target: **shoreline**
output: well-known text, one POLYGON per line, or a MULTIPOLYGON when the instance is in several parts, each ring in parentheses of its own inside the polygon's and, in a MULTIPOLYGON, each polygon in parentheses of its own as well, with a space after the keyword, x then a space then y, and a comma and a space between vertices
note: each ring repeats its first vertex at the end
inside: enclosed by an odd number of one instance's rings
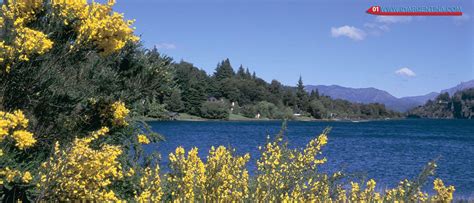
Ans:
MULTIPOLYGON (((189 117, 189 115, 185 114, 186 116, 182 117, 178 117, 174 119, 161 119, 149 117, 141 117, 140 119, 146 122, 170 121, 188 121, 193 122, 216 121, 220 121, 224 122, 229 121, 263 121, 261 122, 270 121, 282 121, 285 119, 279 119, 259 118, 261 119, 243 117, 243 116, 236 117, 231 116, 226 119, 208 119, 200 117, 194 116, 189 117)), ((288 121, 292 121, 315 122, 352 122, 356 123, 363 122, 382 121, 395 120, 406 120, 406 117, 394 118, 367 119, 318 119, 306 117, 299 117, 292 119, 288 119, 288 121)))

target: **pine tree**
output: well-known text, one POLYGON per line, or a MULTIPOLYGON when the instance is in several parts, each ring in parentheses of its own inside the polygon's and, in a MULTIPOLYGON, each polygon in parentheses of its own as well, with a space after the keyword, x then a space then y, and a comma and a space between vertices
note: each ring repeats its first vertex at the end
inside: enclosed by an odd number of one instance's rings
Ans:
POLYGON ((218 65, 214 74, 215 79, 218 81, 220 81, 224 79, 233 77, 235 74, 235 73, 230 63, 229 59, 227 59, 218 64, 218 65))
POLYGON ((245 76, 246 74, 245 78, 247 79, 250 79, 251 77, 251 76, 250 72, 248 68, 246 68, 245 76))
POLYGON ((184 106, 182 99, 180 90, 176 88, 174 88, 169 96, 165 97, 164 103, 166 104, 166 108, 171 111, 175 112, 179 112, 183 110, 184 106))
POLYGON ((315 89, 311 91, 310 96, 310 101, 319 99, 319 95, 320 97, 318 89, 315 89))
POLYGON ((244 69, 242 65, 241 64, 237 72, 237 77, 242 79, 246 77, 245 69, 244 69))
POLYGON ((296 93, 297 99, 297 105, 299 109, 303 111, 307 111, 308 106, 309 102, 309 99, 308 94, 304 88, 304 84, 303 83, 301 75, 298 81, 296 93))

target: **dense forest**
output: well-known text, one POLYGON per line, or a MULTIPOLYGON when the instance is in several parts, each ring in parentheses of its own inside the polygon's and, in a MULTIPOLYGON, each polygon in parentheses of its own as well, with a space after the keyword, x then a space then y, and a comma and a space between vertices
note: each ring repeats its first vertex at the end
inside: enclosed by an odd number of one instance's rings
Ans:
POLYGON ((418 107, 408 112, 408 117, 423 118, 445 118, 468 119, 474 119, 474 88, 470 88, 462 91, 457 92, 451 96, 447 93, 440 94, 438 97, 433 100, 429 100, 425 105, 418 107))
MULTIPOLYGON (((217 64, 215 72, 211 75, 187 62, 172 63, 169 68, 171 72, 169 77, 173 78, 166 87, 171 87, 160 97, 162 102, 159 107, 155 106, 154 109, 161 109, 161 111, 154 110, 146 112, 146 110, 141 112, 144 116, 168 119, 166 111, 171 112, 185 113, 210 119, 226 119, 231 114, 237 114, 249 118, 290 119, 297 117, 310 117, 318 119, 368 119, 383 118, 399 116, 397 113, 387 110, 383 104, 356 104, 343 100, 334 100, 315 91, 309 93, 305 91, 303 81, 300 77, 295 87, 285 86, 275 79, 268 83, 264 80, 256 76, 256 72, 252 73, 241 65, 235 72, 228 58, 217 64)), ((160 56, 156 49, 144 50, 144 55, 160 56)))

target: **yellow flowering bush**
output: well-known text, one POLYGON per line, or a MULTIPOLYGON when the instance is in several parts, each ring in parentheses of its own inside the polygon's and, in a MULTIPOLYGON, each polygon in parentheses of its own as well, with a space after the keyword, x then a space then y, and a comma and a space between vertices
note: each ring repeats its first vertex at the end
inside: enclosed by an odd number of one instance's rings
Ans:
POLYGON ((9 72, 11 66, 15 60, 28 61, 30 55, 41 55, 48 51, 52 48, 53 42, 49 39, 45 33, 33 29, 25 26, 28 23, 37 19, 34 16, 43 11, 43 0, 8 0, 8 3, 2 5, 2 14, 0 22, 3 29, 6 21, 10 22, 14 26, 4 29, 8 32, 3 35, 10 35, 10 42, 0 40, 0 63, 4 64, 6 72, 9 72))
POLYGON ((248 184, 249 180, 249 175, 246 168, 246 164, 250 158, 250 154, 246 154, 243 156, 233 156, 231 151, 225 147, 221 146, 216 148, 212 146, 207 157, 207 162, 205 165, 206 174, 205 191, 205 199, 209 201, 226 201, 224 202, 239 201, 249 197, 249 188, 248 184))
POLYGON ((163 194, 161 182, 159 166, 155 166, 153 170, 149 167, 144 168, 144 169, 140 178, 140 182, 139 185, 140 189, 139 194, 135 194, 135 200, 139 202, 159 202, 162 198, 163 194))
POLYGON ((47 33, 32 27, 28 27, 32 22, 41 21, 48 22, 41 18, 46 17, 54 20, 58 18, 67 26, 72 26, 76 34, 75 39, 71 39, 71 47, 86 46, 91 43, 103 56, 119 51, 129 42, 136 42, 140 39, 133 34, 134 30, 132 27, 133 20, 125 20, 123 15, 112 10, 115 1, 111 0, 104 4, 95 2, 89 3, 85 0, 54 0, 50 1, 38 0, 8 0, 2 6, 0 16, 0 26, 2 39, 0 41, 0 62, 4 67, 4 71, 8 73, 13 65, 18 61, 26 61, 30 60, 31 56, 44 54, 53 48, 54 40, 49 37, 52 33, 47 33), (49 13, 45 16, 38 16, 43 12, 49 13))
POLYGON ((26 119, 22 111, 17 110, 12 113, 9 113, 0 111, 0 142, 7 140, 10 140, 14 142, 16 147, 21 150, 31 147, 36 143, 36 140, 31 132, 27 131, 26 129, 28 126, 28 119, 26 119))
POLYGON ((434 180, 434 185, 433 189, 435 190, 437 194, 433 197, 433 200, 440 202, 451 202, 453 198, 453 194, 455 190, 454 186, 450 186, 446 187, 441 179, 438 178, 434 180))
POLYGON ((118 159, 122 152, 121 147, 104 144, 98 149, 94 149, 90 146, 91 142, 102 136, 106 136, 109 130, 106 126, 94 132, 89 136, 81 139, 76 138, 71 146, 61 150, 57 142, 53 156, 46 162, 42 164, 42 170, 39 175, 40 177, 39 187, 43 194, 42 198, 48 199, 52 197, 63 201, 76 200, 89 200, 112 201, 117 201, 118 199, 113 190, 108 189, 112 182, 123 177, 121 165, 118 159))
POLYGON ((113 124, 119 126, 124 126, 128 125, 126 118, 130 111, 128 110, 123 102, 119 101, 115 102, 111 105, 112 114, 113 124))
MULTIPOLYGON (((262 155, 257 162, 257 172, 254 177, 250 177, 246 168, 246 164, 250 158, 249 154, 234 157, 234 151, 222 146, 211 148, 205 163, 198 155, 198 148, 193 148, 187 152, 181 147, 176 148, 175 152, 169 155, 169 172, 160 175, 159 165, 142 167, 136 162, 131 162, 134 166, 124 170, 119 159, 124 152, 121 147, 99 142, 100 138, 106 138, 110 132, 109 127, 103 127, 82 138, 77 138, 69 145, 55 144, 53 154, 41 166, 39 172, 33 173, 28 170, 0 165, 0 185, 7 183, 11 185, 36 185, 35 200, 68 201, 76 200, 97 201, 119 201, 126 200, 142 202, 177 201, 191 202, 196 201, 226 202, 247 201, 298 202, 423 202, 431 201, 442 202, 452 202, 454 190, 454 186, 445 186, 442 180, 438 179, 434 181, 435 196, 431 196, 421 191, 422 182, 429 176, 433 175, 436 164, 430 162, 416 181, 403 180, 396 188, 386 190, 384 194, 376 192, 376 182, 372 178, 362 186, 356 182, 351 182, 349 190, 341 180, 345 177, 340 171, 330 175, 318 172, 318 166, 326 162, 326 158, 320 157, 323 146, 327 144, 327 130, 311 141, 301 150, 288 148, 281 134, 273 141, 269 141, 261 151, 262 155), (131 187, 132 196, 128 196, 117 188, 117 183, 124 183, 128 180, 131 187)), ((28 125, 28 120, 20 110, 12 113, 2 112, 0 122, 2 141, 16 134, 29 134, 25 129, 28 125)), ((19 150, 32 145, 28 142, 19 141, 23 145, 13 145, 19 150)), ((12 142, 18 142, 13 137, 12 142)))
POLYGON ((28 171, 23 172, 23 174, 21 171, 14 169, 9 168, 11 167, 7 167, 3 169, 0 169, 0 177, 3 177, 3 179, 0 179, 0 186, 4 184, 4 182, 9 183, 15 183, 15 182, 23 184, 26 183, 28 183, 34 178, 30 175, 32 174, 28 171))
POLYGON ((25 116, 22 111, 17 110, 11 113, 0 111, 0 188, 5 187, 12 187, 16 185, 28 185, 33 179, 31 172, 27 170, 28 167, 22 164, 15 164, 16 157, 21 157, 22 154, 26 153, 26 149, 33 147, 37 141, 34 137, 33 133, 27 131, 29 120, 25 116))
POLYGON ((249 176, 246 165, 250 157, 248 153, 243 156, 234 156, 233 151, 222 146, 211 148, 207 157, 207 161, 205 164, 199 157, 197 148, 191 149, 186 156, 185 150, 179 146, 174 152, 169 155, 170 165, 170 173, 165 174, 167 182, 165 188, 170 201, 222 201, 226 202, 239 201, 249 198, 249 176))
POLYGON ((350 200, 354 202, 381 202, 381 197, 380 193, 376 192, 375 191, 376 182, 372 179, 370 179, 366 184, 366 188, 362 191, 358 183, 351 182, 350 200))
POLYGON ((92 43, 100 49, 103 55, 108 55, 123 48, 127 42, 136 42, 139 38, 133 35, 134 28, 129 27, 133 24, 133 20, 124 20, 123 14, 112 11, 112 7, 115 3, 115 0, 110 0, 105 4, 96 3, 88 4, 86 0, 73 1, 65 0, 55 0, 53 3, 53 7, 57 11, 58 15, 64 18, 64 23, 69 25, 72 21, 78 35, 76 44, 88 43, 92 43))
POLYGON ((205 188, 206 177, 205 170, 205 165, 199 157, 198 154, 198 149, 196 148, 191 149, 186 156, 184 148, 178 147, 175 151, 175 153, 171 153, 169 156, 170 165, 169 163, 170 170, 170 174, 166 174, 167 186, 166 188, 169 190, 170 197, 172 201, 188 201, 192 202, 196 200, 202 200, 202 195, 204 194, 205 188))
POLYGON ((327 130, 315 139, 311 140, 308 144, 302 151, 288 148, 285 144, 281 135, 277 137, 275 141, 267 143, 265 147, 262 151, 262 156, 257 162, 258 173, 256 179, 256 190, 253 198, 268 201, 277 201, 283 199, 290 201, 326 201, 330 198, 329 193, 330 186, 329 182, 340 178, 339 174, 335 174, 329 177, 327 175, 317 173, 317 167, 326 162, 326 158, 317 158, 321 153, 321 148, 327 144, 327 130))
POLYGON ((14 20, 14 24, 17 25, 24 24, 32 21, 35 20, 35 15, 42 11, 44 9, 42 8, 44 1, 42 0, 7 0, 7 3, 2 5, 2 11, 4 18, 11 19, 9 20, 14 20))
POLYGON ((47 37, 43 32, 38 31, 25 27, 18 27, 17 30, 16 37, 14 41, 14 49, 17 53, 19 60, 25 61, 29 60, 28 56, 34 54, 38 54, 40 55, 51 49, 54 43, 49 39, 47 37))

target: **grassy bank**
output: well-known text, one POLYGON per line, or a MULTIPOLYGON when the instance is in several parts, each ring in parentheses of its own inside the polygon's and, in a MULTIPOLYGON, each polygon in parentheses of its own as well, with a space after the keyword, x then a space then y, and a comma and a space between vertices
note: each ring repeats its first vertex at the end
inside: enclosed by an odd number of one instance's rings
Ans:
MULTIPOLYGON (((148 121, 164 121, 168 120, 187 121, 283 121, 284 119, 256 118, 252 118, 246 117, 240 114, 229 114, 229 117, 224 119, 209 119, 194 115, 193 115, 186 113, 179 113, 177 116, 171 119, 166 119, 146 117, 141 117, 141 120, 148 121)), ((316 121, 347 121, 360 122, 367 121, 388 120, 394 120, 396 119, 369 119, 371 120, 363 119, 336 119, 338 118, 330 119, 316 119, 312 117, 308 116, 300 116, 289 119, 285 120, 298 121, 309 121, 307 122, 316 121)), ((397 118, 396 120, 403 119, 405 118, 397 118)))

